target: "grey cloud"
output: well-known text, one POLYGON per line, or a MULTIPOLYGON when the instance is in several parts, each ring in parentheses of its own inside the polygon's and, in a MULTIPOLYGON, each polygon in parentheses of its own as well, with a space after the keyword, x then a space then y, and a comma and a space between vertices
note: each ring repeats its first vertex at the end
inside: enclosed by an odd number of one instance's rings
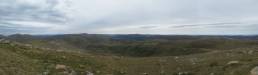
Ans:
POLYGON ((224 27, 225 25, 225 27, 229 26, 233 26, 238 25, 243 23, 209 23, 207 24, 191 24, 181 25, 171 26, 171 28, 179 28, 192 27, 204 26, 208 26, 219 27, 224 27))
MULTIPOLYGON (((21 0, 0 0, 0 24, 2 24, 2 30, 8 31, 29 32, 30 27, 25 27, 21 25, 17 25, 16 23, 10 23, 13 21, 18 21, 35 22, 55 24, 66 26, 68 29, 62 33, 72 33, 76 32, 83 33, 109 33, 113 33, 120 30, 126 33, 146 33, 145 29, 146 30, 152 30, 149 32, 153 33, 168 34, 168 33, 173 34, 173 32, 179 33, 190 34, 194 34, 195 30, 199 34, 203 33, 207 34, 208 32, 212 33, 216 33, 215 28, 222 28, 221 31, 228 31, 224 33, 236 33, 236 31, 245 30, 250 30, 245 32, 245 33, 249 32, 258 34, 256 30, 258 25, 256 25, 258 20, 258 0, 125 0, 121 1, 115 0, 44 0, 47 4, 39 5, 35 5, 24 2, 18 2, 21 0), (59 6, 61 4, 60 1, 67 3, 67 7, 59 6), (207 28, 202 31, 200 29, 193 29, 196 27, 200 27, 207 28), (249 24, 254 24, 252 30, 249 24), (132 31, 133 28, 138 29, 137 31, 132 31), (164 28, 168 26, 171 27, 164 28), (238 27, 242 27, 241 29, 238 27), (12 27, 14 28, 7 28, 12 27), (14 30, 19 29, 21 30, 14 30)), ((39 31, 32 30, 30 31, 41 32, 43 31, 54 32, 58 30, 53 30, 51 31, 44 27, 38 29, 39 31)), ((25 0, 28 1, 36 1, 34 0, 25 0)))
POLYGON ((21 33, 35 33, 33 32, 39 33, 44 31, 40 31, 41 29, 36 28, 22 27, 14 27, 4 26, 0 26, 0 30, 1 34, 8 35, 8 34, 21 33))
POLYGON ((52 5, 44 9, 39 6, 35 5, 31 5, 22 3, 20 3, 16 0, 12 0, 6 1, 8 0, 2 0, 4 1, 0 1, 0 18, 1 16, 0 20, 20 20, 35 21, 52 22, 63 22, 65 17, 65 14, 62 13, 53 9, 54 4, 57 4, 52 2, 47 2, 51 4, 52 5))
POLYGON ((16 21, 23 22, 23 21, 30 22, 39 22, 46 23, 63 24, 66 20, 66 14, 62 13, 62 12, 55 9, 53 8, 58 4, 57 0, 48 0, 46 1, 47 5, 38 5, 34 4, 34 5, 26 3, 22 3, 21 0, 1 0, 0 3, 0 28, 1 34, 18 33, 39 33, 43 32, 47 30, 47 28, 41 28, 29 27, 25 27, 22 25, 20 25, 12 23, 12 21, 16 21))
POLYGON ((46 28, 29 27, 25 27, 21 25, 11 23, 5 22, 0 22, 0 29, 2 32, 0 33, 8 33, 12 32, 15 33, 13 32, 18 33, 30 32, 30 33, 34 31, 36 31, 36 33, 39 33, 45 29, 48 29, 46 28))
MULTIPOLYGON (((134 5, 134 3, 130 3, 130 1, 125 1, 129 3, 128 4, 127 6, 113 7, 116 8, 124 7, 124 9, 118 9, 113 11, 111 8, 109 11, 103 11, 99 10, 99 11, 95 13, 100 13, 98 14, 93 13, 89 15, 109 14, 100 17, 94 18, 96 20, 90 21, 86 20, 88 19, 92 19, 87 17, 85 21, 84 18, 81 24, 76 26, 75 29, 77 28, 79 31, 81 27, 85 28, 80 30, 84 30, 93 30, 96 28, 109 28, 117 26, 140 25, 157 24, 161 26, 164 24, 178 24, 177 26, 173 26, 170 28, 177 28, 194 27, 198 26, 213 27, 221 27, 225 26, 234 25, 235 24, 226 24, 232 21, 236 22, 241 21, 243 19, 251 17, 249 16, 258 17, 256 8, 258 5, 256 0, 221 0, 191 0, 193 1, 185 0, 165 0, 153 1, 153 5, 152 3, 149 4, 147 3, 152 1, 142 0, 144 1, 138 1, 139 5, 134 5), (215 24, 210 24, 210 23, 214 23, 215 24), (185 24, 189 24, 190 25, 185 25, 185 24), (128 8, 133 7, 130 9, 128 8), (202 24, 197 24, 200 23, 202 24)), ((94 9, 98 10, 98 8, 103 8, 100 6, 96 6, 88 9, 94 9)), ((85 13, 87 16, 87 11, 85 13)), ((87 3, 87 1, 84 2, 87 3)))
POLYGON ((151 29, 159 27, 157 26, 142 26, 138 28, 147 29, 151 29))

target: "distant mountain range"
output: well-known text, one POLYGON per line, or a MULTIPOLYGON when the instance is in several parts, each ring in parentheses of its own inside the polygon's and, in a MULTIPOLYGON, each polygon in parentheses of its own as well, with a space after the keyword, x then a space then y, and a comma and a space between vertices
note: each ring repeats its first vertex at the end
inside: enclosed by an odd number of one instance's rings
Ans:
POLYGON ((177 40, 188 39, 192 39, 209 38, 220 38, 237 39, 256 40, 258 39, 258 35, 156 35, 140 34, 91 34, 83 33, 81 34, 64 34, 48 35, 37 35, 21 34, 15 34, 6 36, 2 35, 0 35, 0 38, 6 37, 7 38, 14 38, 18 37, 27 38, 39 38, 37 39, 44 38, 53 38, 74 36, 85 37, 103 37, 108 39, 119 40, 136 40, 134 41, 147 40, 161 39, 170 40, 177 40))

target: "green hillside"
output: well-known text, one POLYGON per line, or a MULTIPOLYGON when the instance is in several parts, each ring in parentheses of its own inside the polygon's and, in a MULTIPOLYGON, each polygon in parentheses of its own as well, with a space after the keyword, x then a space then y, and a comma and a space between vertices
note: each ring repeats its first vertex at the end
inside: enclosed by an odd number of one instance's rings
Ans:
MULTIPOLYGON (((256 41, 244 40, 218 40, 214 39, 188 40, 182 39, 185 41, 179 40, 173 42, 168 40, 168 41, 157 40, 131 41, 118 41, 106 40, 109 42, 104 42, 105 45, 97 46, 98 49, 88 50, 93 48, 87 48, 87 49, 78 47, 74 45, 72 46, 78 49, 70 50, 63 50, 59 48, 53 50, 51 47, 47 48, 47 43, 52 40, 48 39, 43 41, 39 39, 31 39, 30 37, 31 41, 18 42, 13 40, 9 41, 7 40, 1 41, 0 46, 0 75, 68 75, 134 75, 249 75, 252 68, 258 66, 258 46, 256 41), (150 55, 147 54, 153 51, 151 50, 164 50, 159 52, 155 52, 150 55), (107 50, 107 53, 100 51, 95 51, 93 50, 103 49, 107 50), (35 43, 35 41, 45 44, 45 47, 38 47, 43 44, 35 43), (32 44, 24 44, 30 42, 32 44), (161 49, 154 49, 159 48, 161 49), (143 54, 144 56, 140 55, 143 54)), ((66 42, 66 45, 73 45, 66 42)), ((72 38, 69 39, 73 40, 72 38)))

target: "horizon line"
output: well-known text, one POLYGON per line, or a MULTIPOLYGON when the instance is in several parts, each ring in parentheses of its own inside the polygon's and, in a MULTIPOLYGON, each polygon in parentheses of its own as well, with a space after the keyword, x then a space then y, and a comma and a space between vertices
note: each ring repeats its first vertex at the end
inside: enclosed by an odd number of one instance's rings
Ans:
POLYGON ((258 34, 151 34, 137 33, 127 33, 123 34, 109 33, 60 33, 46 34, 37 34, 23 33, 18 33, 8 34, 4 34, 0 33, 0 35, 4 36, 19 35, 63 35, 78 34, 82 34, 97 35, 163 35, 167 36, 165 35, 169 36, 173 35, 178 36, 258 36, 258 34))

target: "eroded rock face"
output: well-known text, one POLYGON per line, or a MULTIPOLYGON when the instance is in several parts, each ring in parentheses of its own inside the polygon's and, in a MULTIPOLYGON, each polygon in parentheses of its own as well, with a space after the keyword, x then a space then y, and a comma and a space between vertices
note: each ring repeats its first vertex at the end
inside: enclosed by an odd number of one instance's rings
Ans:
POLYGON ((258 75, 258 66, 254 67, 250 72, 250 75, 258 75))

